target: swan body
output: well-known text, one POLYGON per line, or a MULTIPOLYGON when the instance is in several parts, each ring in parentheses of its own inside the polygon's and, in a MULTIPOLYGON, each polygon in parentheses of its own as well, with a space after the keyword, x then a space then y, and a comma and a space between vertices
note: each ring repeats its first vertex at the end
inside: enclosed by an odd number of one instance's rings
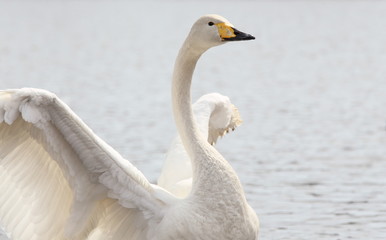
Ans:
POLYGON ((228 41, 245 40, 253 39, 252 36, 238 31, 225 19, 217 15, 207 15, 200 18, 193 26, 178 55, 173 76, 173 109, 177 127, 183 145, 190 159, 192 172, 191 190, 187 196, 181 198, 173 194, 163 187, 150 183, 140 171, 91 131, 73 111, 55 95, 44 90, 24 89, 0 91, 0 223, 12 239, 73 239, 131 239, 145 240, 191 239, 258 239, 258 218, 247 202, 240 182, 235 172, 228 163, 201 132, 194 119, 190 99, 190 86, 195 65, 201 55, 208 49, 228 41))

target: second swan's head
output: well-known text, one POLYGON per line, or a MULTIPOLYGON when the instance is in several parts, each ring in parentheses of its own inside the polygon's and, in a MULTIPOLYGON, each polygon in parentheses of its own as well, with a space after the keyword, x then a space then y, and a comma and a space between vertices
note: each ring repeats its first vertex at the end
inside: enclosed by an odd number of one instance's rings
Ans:
POLYGON ((251 35, 238 30, 226 19, 218 15, 211 14, 203 16, 196 21, 193 25, 189 34, 189 39, 194 46, 203 50, 206 50, 210 48, 224 43, 228 41, 236 41, 251 40, 256 38, 251 35))

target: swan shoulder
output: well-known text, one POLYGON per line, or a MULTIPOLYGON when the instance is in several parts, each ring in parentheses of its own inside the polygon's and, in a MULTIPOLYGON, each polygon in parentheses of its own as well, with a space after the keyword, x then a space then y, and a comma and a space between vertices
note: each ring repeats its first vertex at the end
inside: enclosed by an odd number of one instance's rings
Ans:
POLYGON ((134 209, 142 215, 145 220, 157 219, 162 217, 163 209, 173 201, 174 197, 166 191, 149 183, 140 171, 107 144, 94 134, 79 118, 75 113, 55 95, 47 91, 35 89, 0 90, 0 223, 5 227, 7 232, 12 233, 11 237, 17 239, 61 239, 65 236, 72 236, 71 239, 84 239, 97 222, 100 204, 110 198, 117 202, 114 208, 134 209))

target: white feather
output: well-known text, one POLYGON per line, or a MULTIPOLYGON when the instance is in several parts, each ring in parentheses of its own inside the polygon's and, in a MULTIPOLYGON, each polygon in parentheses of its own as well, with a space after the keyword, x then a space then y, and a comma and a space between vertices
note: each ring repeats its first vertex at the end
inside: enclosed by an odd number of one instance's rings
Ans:
MULTIPOLYGON (((120 155, 104 142, 94 135, 90 129, 63 103, 56 96, 43 90, 29 89, 0 91, 1 106, 6 123, 0 123, 0 134, 1 192, 10 192, 0 197, 0 212, 1 220, 17 239, 25 235, 29 238, 35 236, 41 239, 50 239, 63 238, 66 233, 68 237, 81 239, 88 234, 90 219, 100 202, 107 198, 108 192, 119 201, 122 207, 134 207, 142 210, 147 216, 161 218, 162 210, 168 203, 157 198, 156 193, 160 191, 154 188, 140 172, 128 161, 123 159, 120 155), (31 233, 26 233, 25 229, 30 221, 34 223, 35 214, 22 214, 26 209, 34 211, 40 215, 31 233), (53 231, 47 231, 48 227, 52 227, 53 231), (36 230, 41 228, 41 234, 36 230)), ((172 195, 162 199, 174 199, 172 195)))

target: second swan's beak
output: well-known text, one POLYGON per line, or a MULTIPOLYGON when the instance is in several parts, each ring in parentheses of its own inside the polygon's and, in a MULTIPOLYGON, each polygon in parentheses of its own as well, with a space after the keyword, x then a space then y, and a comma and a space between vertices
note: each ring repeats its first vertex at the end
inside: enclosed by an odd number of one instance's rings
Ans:
POLYGON ((230 26, 225 23, 220 23, 216 24, 220 36, 223 41, 234 41, 251 40, 255 39, 255 37, 251 35, 240 31, 230 26))

